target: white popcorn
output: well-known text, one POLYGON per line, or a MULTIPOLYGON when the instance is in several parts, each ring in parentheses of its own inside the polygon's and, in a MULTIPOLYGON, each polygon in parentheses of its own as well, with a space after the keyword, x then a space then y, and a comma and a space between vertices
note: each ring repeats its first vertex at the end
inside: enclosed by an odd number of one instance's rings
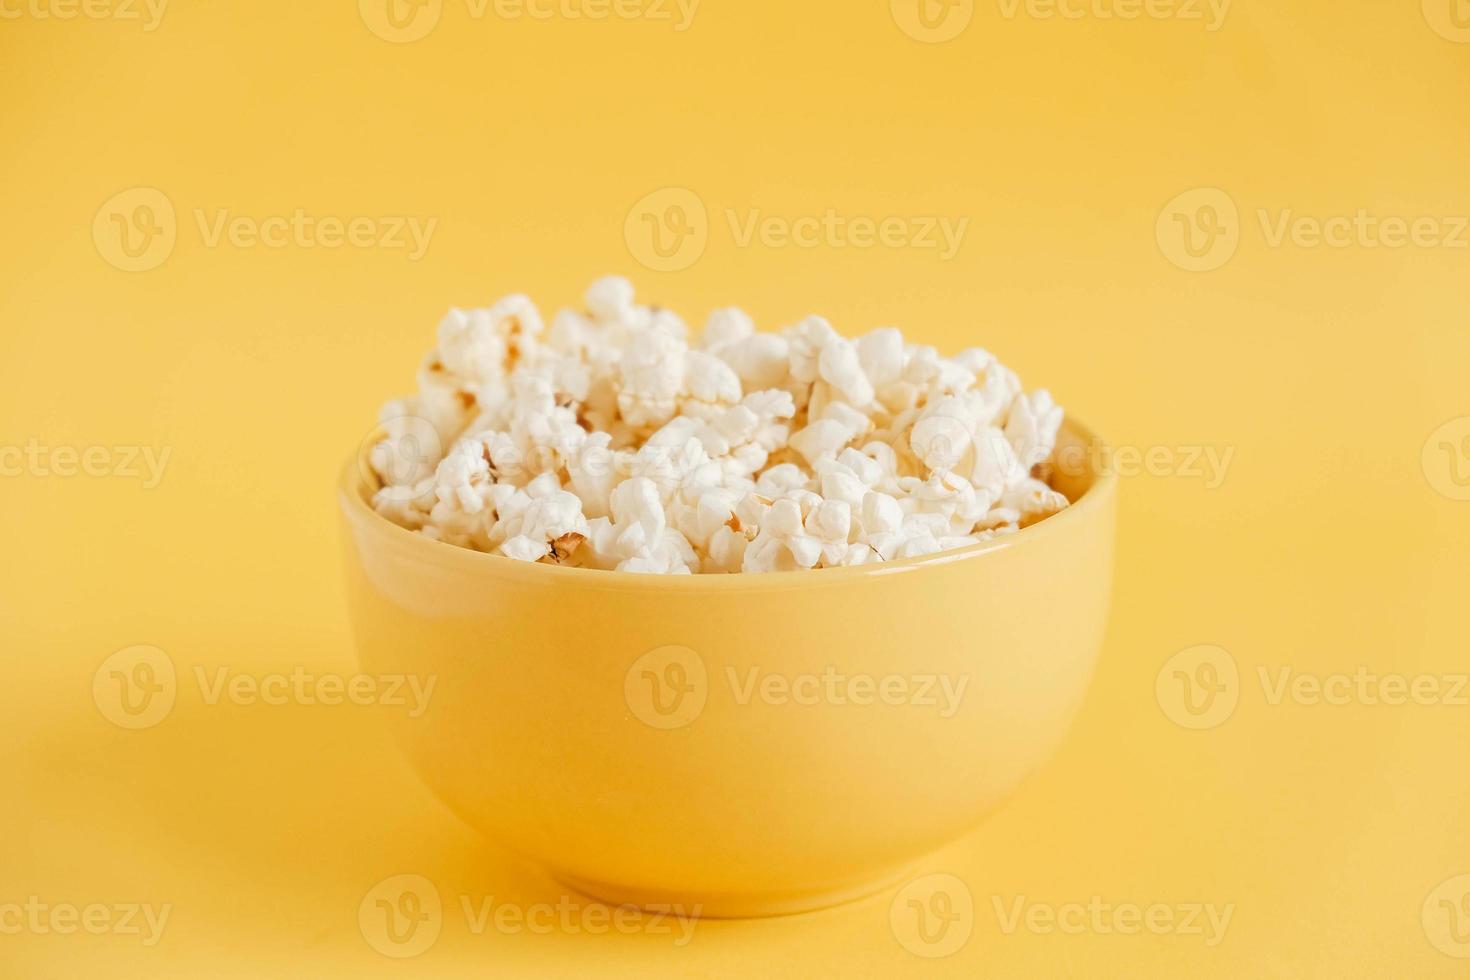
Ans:
MULTIPOLYGON (((442 458, 437 452, 426 453, 415 435, 407 434, 394 435, 389 427, 387 432, 382 440, 373 446, 369 453, 369 465, 385 489, 395 489, 402 490, 416 486, 426 479, 431 479, 437 466, 442 458)), ((407 495, 400 493, 391 496, 399 498, 407 495)))
POLYGON ((856 342, 859 361, 870 382, 879 388, 892 384, 900 378, 904 364, 904 344, 901 332, 892 327, 877 329, 859 338, 856 342))
POLYGON ((685 345, 668 331, 650 327, 635 331, 619 365, 621 388, 617 397, 618 408, 625 421, 634 428, 658 426, 672 418, 677 410, 676 398, 684 382, 684 365, 685 345))
POLYGON ((973 453, 972 437, 973 427, 965 417, 962 400, 951 396, 938 400, 924 410, 909 432, 908 441, 912 452, 930 470, 949 470, 957 468, 964 459, 973 453))
POLYGON ((441 321, 438 331, 438 359, 448 374, 471 385, 480 385, 503 376, 515 366, 515 361, 528 351, 543 327, 539 312, 529 298, 522 295, 512 295, 501 300, 488 309, 465 311, 454 309, 441 321))
POLYGON ((901 527, 903 522, 903 509, 897 500, 890 495, 875 491, 871 491, 864 496, 861 506, 861 525, 865 536, 870 537, 879 535, 896 533, 901 527))
POLYGON ((790 349, 787 340, 783 336, 768 334, 755 334, 718 351, 719 356, 737 373, 746 387, 753 389, 764 389, 775 388, 786 381, 790 373, 790 349))
POLYGON ((811 508, 804 521, 804 528, 807 534, 821 543, 821 561, 827 565, 839 565, 849 550, 849 539, 852 529, 852 508, 847 502, 838 500, 822 500, 818 497, 819 503, 811 508))
POLYGON ((1005 433, 1022 465, 1029 470, 1050 457, 1063 417, 1062 409, 1054 404, 1049 392, 1043 389, 1029 395, 1019 393, 1012 403, 1005 428, 1005 433))
POLYGON ((872 401, 875 395, 874 387, 862 368, 856 346, 851 342, 838 338, 823 346, 818 358, 818 375, 836 390, 849 404, 860 408, 872 401))
POLYGON ((579 450, 567 460, 570 488, 582 501, 584 513, 590 518, 603 517, 609 515, 611 493, 621 479, 616 455, 611 448, 611 436, 604 432, 593 432, 588 435, 579 450))
POLYGON ((415 531, 422 530, 429 521, 430 509, 433 499, 433 478, 429 477, 411 487, 400 487, 384 486, 375 492, 372 501, 372 507, 376 512, 403 527, 415 531))
POLYGON ((806 533, 800 504, 795 499, 783 498, 773 502, 766 512, 764 522, 760 524, 758 533, 745 552, 742 570, 748 572, 762 572, 814 567, 821 556, 822 542, 806 533))
POLYGON ((818 419, 791 436, 790 446, 807 461, 808 465, 814 465, 825 458, 833 457, 853 440, 854 436, 849 427, 834 419, 818 419))
POLYGON ((630 558, 655 546, 661 539, 666 526, 666 518, 658 489, 652 481, 643 477, 634 477, 623 482, 613 491, 611 503, 614 527, 618 530, 616 541, 617 553, 630 558))
MULTIPOLYGON (((706 410, 729 406, 741 401, 742 388, 739 376, 721 359, 704 351, 692 350, 685 355, 685 374, 684 388, 689 398, 706 410)), ((692 414, 693 406, 687 403, 683 406, 686 414, 692 414)), ((707 410, 700 417, 713 417, 715 413, 707 410)))
POLYGON ((544 474, 527 487, 526 495, 530 502, 502 520, 507 538, 499 550, 506 556, 527 561, 538 561, 549 557, 559 563, 567 562, 590 535, 589 525, 582 512, 582 501, 574 494, 561 490, 554 474, 544 474))
POLYGON ((869 545, 859 543, 851 545, 838 564, 842 566, 854 566, 879 563, 883 561, 882 557, 869 545))
POLYGON ((1014 449, 1001 430, 991 427, 980 433, 975 442, 975 458, 970 480, 977 488, 986 490, 994 499, 1000 497, 1007 487, 1025 478, 1027 473, 1021 466, 1014 449))
POLYGON ((733 346, 754 336, 756 329, 754 322, 747 314, 737 308, 726 308, 713 311, 707 322, 701 345, 702 349, 714 353, 725 351, 733 346))
POLYGON ((856 470, 846 462, 855 455, 867 460, 849 448, 837 457, 820 460, 814 467, 818 475, 821 493, 824 499, 843 502, 850 508, 859 507, 870 486, 856 470))
POLYGON ((610 276, 594 281, 589 287, 584 298, 589 311, 599 320, 621 320, 629 318, 633 314, 635 291, 632 283, 622 277, 610 276))
POLYGON ((745 573, 868 565, 974 545, 1028 526, 1067 507, 1068 501, 1046 482, 1063 414, 1046 391, 1025 392, 1016 376, 980 347, 946 360, 932 347, 906 343, 898 329, 881 328, 849 341, 816 315, 776 333, 764 333, 738 308, 715 310, 697 339, 672 311, 637 304, 631 282, 607 276, 588 287, 584 312, 561 311, 546 330, 535 306, 525 296, 512 295, 483 310, 451 310, 439 325, 436 344, 418 372, 418 394, 388 403, 380 414, 383 436, 366 454, 376 486, 371 505, 385 518, 431 539, 519 560, 646 574, 745 573))
POLYGON ((729 527, 723 527, 716 531, 710 540, 708 547, 708 556, 703 565, 703 570, 707 572, 717 572, 732 573, 741 571, 744 563, 744 556, 750 540, 744 533, 729 527))
POLYGON ((895 553, 895 558, 900 559, 916 558, 939 552, 944 548, 929 530, 923 530, 902 542, 895 553))
POLYGON ((1018 523, 1024 527, 1064 509, 1068 503, 1065 497, 1038 479, 1027 478, 1018 484, 1008 487, 1002 501, 1005 508, 1018 512, 1020 516, 1018 523))
POLYGON ((828 345, 843 340, 825 319, 817 316, 810 316, 783 332, 790 345, 790 375, 797 381, 809 384, 818 378, 821 353, 828 345))
POLYGON ((771 467, 759 476, 756 482, 756 488, 760 493, 773 498, 780 497, 799 489, 805 489, 808 479, 804 471, 794 464, 786 463, 771 467))

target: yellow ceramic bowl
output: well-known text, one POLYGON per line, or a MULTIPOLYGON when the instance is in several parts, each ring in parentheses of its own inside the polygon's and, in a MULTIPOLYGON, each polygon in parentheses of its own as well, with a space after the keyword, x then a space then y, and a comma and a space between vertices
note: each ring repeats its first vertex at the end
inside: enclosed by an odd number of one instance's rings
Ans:
MULTIPOLYGON (((438 677, 428 711, 419 718, 395 717, 396 734, 423 780, 463 819, 500 842, 542 863, 568 885, 612 903, 683 906, 714 917, 777 914, 831 905, 879 889, 921 856, 968 831, 1055 750, 1083 698, 1102 639, 1111 584, 1116 480, 1090 466, 1071 467, 1057 481, 1074 506, 1014 535, 963 550, 876 566, 752 575, 648 576, 523 563, 436 543, 398 527, 372 512, 362 466, 352 461, 340 487, 351 615, 364 671, 438 677)), ((1093 436, 1069 421, 1060 441, 1072 460, 1096 460, 1093 436)))

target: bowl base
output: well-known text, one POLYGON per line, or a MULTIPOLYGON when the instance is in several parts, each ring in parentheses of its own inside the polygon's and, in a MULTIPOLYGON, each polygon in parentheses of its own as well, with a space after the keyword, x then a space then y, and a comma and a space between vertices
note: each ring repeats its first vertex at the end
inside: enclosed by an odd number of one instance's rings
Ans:
POLYGON ((665 891, 593 881, 554 870, 549 871, 555 879, 568 888, 611 906, 630 906, 692 918, 736 919, 783 916, 817 911, 866 898, 894 886, 912 872, 911 865, 896 870, 829 888, 784 892, 716 893, 665 891))

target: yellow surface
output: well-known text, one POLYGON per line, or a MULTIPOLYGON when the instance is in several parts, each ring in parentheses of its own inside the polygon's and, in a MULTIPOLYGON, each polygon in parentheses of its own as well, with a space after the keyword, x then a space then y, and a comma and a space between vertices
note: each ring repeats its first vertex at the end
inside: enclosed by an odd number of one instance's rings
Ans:
POLYGON ((954 8, 967 25, 939 20, 879 3, 703 2, 687 31, 666 20, 473 17, 467 0, 451 0, 419 41, 385 41, 352 2, 171 3, 160 21, 58 17, 66 0, 6 1, 0 32, 5 77, 0 192, 0 445, 87 449, 93 476, 47 477, 30 461, 0 480, 0 617, 5 653, 0 715, 8 791, 0 816, 0 903, 172 907, 158 944, 125 934, 0 933, 0 974, 17 977, 626 975, 1465 976, 1469 934, 1469 710, 1452 677, 1466 670, 1467 422, 1470 411, 1464 248, 1427 247, 1469 213, 1463 97, 1470 69, 1463 3, 1235 3, 1214 32, 1206 20, 1160 19, 1049 18, 1005 2, 954 8), (458 898, 554 911, 563 889, 475 836, 423 790, 390 744, 378 707, 205 701, 194 672, 351 674, 332 485, 386 393, 403 390, 443 308, 523 289, 553 307, 608 270, 634 274, 644 292, 691 314, 739 301, 769 327, 818 309, 848 332, 890 322, 947 349, 982 342, 1121 447, 1170 449, 1122 480, 1117 585, 1110 631, 1091 696, 1060 756, 978 831, 925 862, 926 884, 811 917, 701 925, 687 944, 645 921, 590 932, 580 904, 548 929, 470 927, 458 898), (312 217, 436 220, 425 255, 387 248, 246 245, 250 225, 215 239, 221 211, 259 221, 299 210, 312 217), (359 905, 379 881, 403 873, 430 879, 447 908, 436 942, 411 961, 382 957, 358 926, 359 905), (112 653, 141 644, 166 652, 182 679, 173 712, 151 728, 121 729, 93 701, 94 674, 112 653), (782 223, 829 212, 844 218, 969 219, 959 250, 873 246, 819 229, 814 247, 780 246, 782 223), (1232 908, 1224 936, 1103 932, 1085 908, 1096 897, 1116 926, 1122 905, 1232 908), (1292 216, 1434 219, 1398 249, 1350 223, 1329 228, 1338 248, 1277 228, 1292 216), (940 960, 903 918, 948 888, 961 943, 940 960), (1018 897, 1085 925, 1075 934, 1007 924, 1018 897), (1285 668, 1331 682, 1337 706, 1275 689, 1285 668), (160 482, 129 476, 123 446, 170 450, 160 482), (1390 673, 1436 685, 1435 703, 1390 705, 1390 673), (1188 447, 1233 453, 1222 481, 1199 476, 1188 447), (746 241, 752 210, 781 221, 746 241), (128 255, 112 215, 135 220, 128 255), (1215 677, 1216 701, 1182 685, 1215 677))

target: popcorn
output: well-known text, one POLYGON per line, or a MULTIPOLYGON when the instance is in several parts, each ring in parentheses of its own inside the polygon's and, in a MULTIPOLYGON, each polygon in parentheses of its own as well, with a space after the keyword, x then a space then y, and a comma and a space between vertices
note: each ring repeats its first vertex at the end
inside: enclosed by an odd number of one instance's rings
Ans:
POLYGON ((791 447, 805 459, 809 465, 814 465, 826 458, 833 457, 856 437, 849 427, 836 419, 824 419, 814 421, 793 435, 790 440, 791 447))
POLYGON ((624 420, 632 427, 639 428, 662 425, 674 416, 678 408, 676 398, 684 384, 685 345, 672 334, 658 328, 645 328, 635 331, 619 365, 621 385, 617 397, 618 408, 624 420))
POLYGON ((875 396, 874 387, 862 368, 856 346, 839 338, 823 346, 818 358, 818 375, 836 390, 851 406, 862 407, 872 401, 875 396))
POLYGON ((503 517, 499 531, 506 537, 498 552, 506 556, 525 561, 539 561, 547 559, 559 564, 568 562, 590 535, 590 527, 582 511, 582 502, 576 495, 562 490, 554 474, 545 474, 531 482, 524 494, 514 497, 514 505, 500 508, 503 517))
POLYGON ((1013 400, 1005 429, 1005 434, 1023 465, 1029 469, 1044 462, 1051 454, 1063 417, 1062 409, 1054 404, 1048 391, 1039 391, 1032 395, 1021 394, 1013 400))
POLYGON ((683 389, 686 398, 681 407, 685 414, 707 419, 715 417, 719 410, 739 402, 742 396, 742 383, 737 373, 718 357, 700 350, 689 350, 685 356, 685 376, 683 389))
POLYGON ((629 318, 633 314, 635 291, 631 282, 620 277, 610 276, 598 280, 591 284, 585 296, 585 301, 591 314, 600 320, 613 320, 629 318))
POLYGON ((898 500, 887 494, 871 490, 863 497, 860 513, 860 525, 864 538, 871 540, 873 537, 896 533, 903 525, 903 509, 898 500))
POLYGON ((734 307, 714 311, 696 339, 673 312, 639 304, 628 280, 609 276, 594 282, 585 295, 585 311, 560 311, 547 328, 531 300, 514 294, 483 310, 451 310, 438 326, 437 343, 418 371, 418 394, 386 404, 381 414, 382 437, 366 457, 378 484, 371 505, 385 518, 427 538, 516 560, 646 574, 749 573, 876 564, 970 546, 1026 527, 1066 508, 1068 500, 1046 483, 1063 415, 1047 391, 1024 392, 1018 378, 980 347, 947 359, 887 326, 848 341, 821 317, 811 316, 777 333, 760 333, 751 317, 734 307))
POLYGON ((713 311, 707 322, 701 345, 702 349, 714 353, 719 353, 755 336, 756 328, 754 321, 743 311, 736 308, 725 308, 713 311))
POLYGON ((767 334, 755 334, 718 351, 718 355, 736 372, 744 385, 753 390, 773 389, 783 384, 790 374, 790 348, 787 340, 782 336, 767 334))

